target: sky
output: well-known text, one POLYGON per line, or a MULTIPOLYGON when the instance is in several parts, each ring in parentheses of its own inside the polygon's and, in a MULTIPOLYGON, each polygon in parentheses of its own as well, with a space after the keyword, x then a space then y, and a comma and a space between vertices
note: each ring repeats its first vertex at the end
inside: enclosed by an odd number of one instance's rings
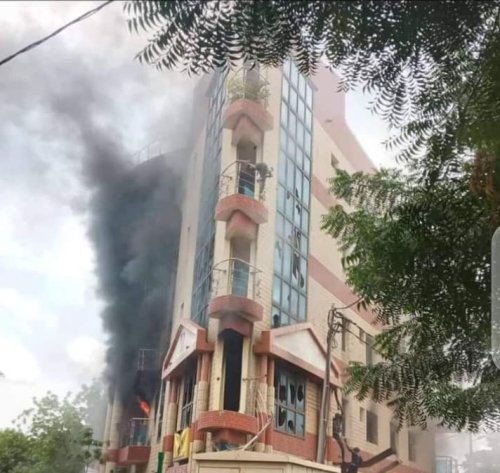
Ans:
MULTIPOLYGON (((180 74, 161 72, 140 64, 133 58, 144 43, 144 39, 128 33, 120 3, 116 2, 33 50, 0 67, 0 306, 0 371, 5 376, 0 378, 0 428, 5 427, 24 409, 30 407, 32 397, 42 395, 48 390, 64 395, 100 374, 103 367, 106 336, 102 329, 99 313, 102 307, 95 272, 95 261, 92 244, 87 234, 89 189, 83 171, 88 144, 84 138, 76 114, 87 118, 97 130, 109 132, 122 143, 122 148, 133 160, 138 150, 151 143, 170 141, 182 130, 189 107, 189 93, 194 81, 180 74), (67 114, 68 106, 74 110, 74 114, 67 114)), ((0 59, 47 34, 97 4, 92 2, 0 2, 0 59)), ((394 162, 381 143, 388 137, 387 127, 367 110, 369 99, 356 92, 347 96, 347 120, 362 145, 376 164, 387 166, 394 162)))

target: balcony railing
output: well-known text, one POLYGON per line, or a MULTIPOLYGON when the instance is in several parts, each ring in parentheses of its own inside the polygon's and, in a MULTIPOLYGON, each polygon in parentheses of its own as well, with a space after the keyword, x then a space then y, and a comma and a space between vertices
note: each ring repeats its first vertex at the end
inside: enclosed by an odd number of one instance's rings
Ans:
POLYGON ((228 165, 221 173, 219 182, 220 182, 219 196, 222 198, 235 194, 241 194, 255 199, 261 201, 265 201, 265 186, 267 178, 272 177, 272 169, 262 162, 256 164, 241 160, 236 160, 228 165))
POLYGON ((259 103, 267 109, 269 94, 269 82, 254 68, 242 67, 234 71, 232 71, 228 74, 227 87, 228 101, 230 105, 238 100, 247 99, 259 103))
POLYGON ((137 371, 154 371, 160 369, 160 360, 158 355, 158 351, 154 349, 143 349, 139 349, 137 359, 137 371))
POLYGON ((121 448, 132 446, 150 446, 149 429, 149 418, 132 418, 125 426, 121 436, 121 448))
POLYGON ((226 295, 231 295, 248 298, 254 300, 259 301, 261 297, 261 292, 260 288, 262 272, 246 261, 236 258, 230 258, 215 264, 213 270, 212 297, 216 297, 226 295))

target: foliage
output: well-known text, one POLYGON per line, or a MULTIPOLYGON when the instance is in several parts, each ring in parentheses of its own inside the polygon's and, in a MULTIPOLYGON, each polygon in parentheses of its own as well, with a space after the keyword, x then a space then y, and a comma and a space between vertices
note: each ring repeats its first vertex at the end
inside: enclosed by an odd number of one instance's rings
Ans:
POLYGON ((21 414, 17 420, 18 430, 8 429, 0 432, 0 463, 2 472, 13 473, 81 473, 88 470, 91 464, 99 459, 101 451, 101 442, 94 439, 93 432, 88 422, 92 419, 92 412, 99 403, 95 403, 101 390, 99 382, 93 382, 91 386, 83 386, 81 392, 74 396, 70 394, 62 399, 50 392, 40 399, 34 399, 34 406, 21 414))
POLYGON ((428 417, 437 418, 449 427, 477 429, 484 419, 492 423, 500 417, 500 378, 490 356, 490 242, 492 231, 490 220, 492 214, 498 215, 500 209, 492 207, 490 202, 470 190, 471 175, 474 171, 472 164, 468 162, 429 186, 419 180, 418 169, 409 174, 384 170, 368 175, 361 173, 350 174, 340 169, 331 181, 331 190, 344 204, 337 204, 324 216, 323 227, 348 254, 343 261, 348 284, 360 295, 365 303, 373 306, 379 323, 387 327, 376 339, 376 347, 384 360, 372 366, 354 364, 349 368, 351 376, 345 387, 349 393, 355 391, 361 400, 369 396, 379 402, 389 402, 401 422, 424 425, 428 417))
POLYGON ((4 473, 23 473, 28 472, 31 465, 30 457, 31 445, 30 439, 24 433, 11 429, 0 430, 0 459, 1 471, 4 473))
POLYGON ((241 76, 235 75, 228 80, 228 94, 231 103, 240 99, 247 99, 259 102, 266 102, 269 96, 269 91, 266 83, 262 80, 258 79, 254 81, 245 81, 241 76))

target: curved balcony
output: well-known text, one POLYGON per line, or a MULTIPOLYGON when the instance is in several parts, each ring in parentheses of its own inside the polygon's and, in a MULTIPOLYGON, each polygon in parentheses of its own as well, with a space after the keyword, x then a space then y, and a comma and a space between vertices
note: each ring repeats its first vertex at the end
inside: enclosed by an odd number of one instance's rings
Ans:
POLYGON ((226 232, 226 239, 241 237, 251 240, 255 238, 257 226, 268 221, 268 211, 264 204, 266 180, 272 176, 272 170, 264 163, 253 164, 247 161, 237 160, 228 165, 221 173, 220 178, 219 199, 215 211, 215 220, 227 221, 226 232))
POLYGON ((248 139, 258 146, 262 141, 262 134, 273 128, 273 118, 267 110, 269 91, 269 85, 267 80, 255 69, 251 69, 243 67, 230 73, 227 84, 227 95, 229 105, 225 108, 223 120, 224 127, 233 130, 232 143, 236 144, 243 138, 248 139))
POLYGON ((260 302, 260 293, 261 271, 247 262, 237 258, 231 258, 220 262, 214 266, 212 278, 212 296, 208 308, 208 316, 213 318, 220 319, 220 331, 230 328, 245 336, 249 334, 252 324, 257 321, 261 321, 263 317, 263 307, 260 302))
POLYGON ((126 425, 121 434, 120 448, 115 455, 116 462, 120 466, 125 466, 137 464, 143 464, 148 462, 150 454, 149 422, 149 418, 132 418, 126 425))

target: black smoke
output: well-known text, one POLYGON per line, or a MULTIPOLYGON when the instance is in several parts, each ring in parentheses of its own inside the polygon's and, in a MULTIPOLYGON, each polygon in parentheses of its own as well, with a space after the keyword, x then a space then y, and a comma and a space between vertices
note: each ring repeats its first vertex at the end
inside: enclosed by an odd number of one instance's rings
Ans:
POLYGON ((164 348, 159 344, 170 330, 171 317, 176 274, 181 217, 180 201, 182 190, 182 173, 168 162, 184 159, 181 151, 147 161, 135 167, 114 170, 104 182, 99 181, 91 202, 91 236, 96 250, 97 266, 101 290, 106 303, 102 316, 105 329, 110 334, 107 356, 107 374, 112 386, 117 388, 123 400, 129 400, 138 394, 149 401, 151 396, 147 391, 148 387, 138 385, 137 358, 140 349, 155 349, 160 356, 164 348))

